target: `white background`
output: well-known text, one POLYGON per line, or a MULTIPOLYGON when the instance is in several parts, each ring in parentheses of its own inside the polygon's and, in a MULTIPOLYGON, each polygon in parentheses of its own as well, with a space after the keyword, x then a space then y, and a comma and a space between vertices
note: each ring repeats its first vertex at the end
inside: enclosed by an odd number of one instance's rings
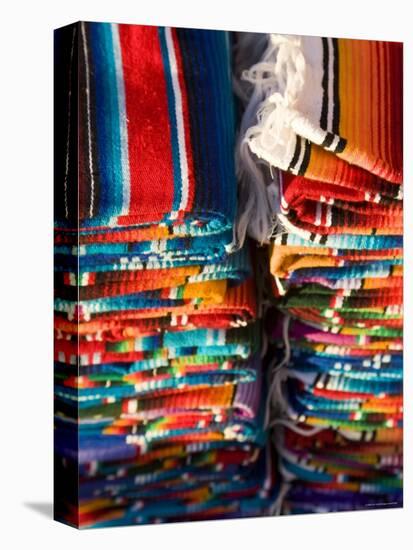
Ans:
MULTIPOLYGON (((413 529, 408 520, 412 509, 411 473, 412 445, 410 400, 412 396, 410 326, 406 326, 406 437, 405 509, 398 510, 245 520, 109 529, 79 532, 51 520, 52 483, 52 48, 53 28, 81 19, 87 20, 168 25, 210 28, 372 38, 405 41, 405 126, 412 124, 412 19, 408 11, 409 1, 334 0, 326 1, 232 1, 224 0, 190 1, 88 0, 22 1, 6 2, 1 3, 0 62, 0 159, 1 282, 0 319, 0 546, 8 550, 16 548, 98 549, 144 547, 151 550, 159 548, 202 549, 244 548, 261 550, 265 548, 350 550, 366 548, 399 550, 412 547, 413 529)), ((406 201, 406 264, 411 258, 410 232, 411 228, 411 127, 407 127, 405 147, 406 201)), ((407 316, 410 320, 411 271, 407 269, 406 302, 407 316)))

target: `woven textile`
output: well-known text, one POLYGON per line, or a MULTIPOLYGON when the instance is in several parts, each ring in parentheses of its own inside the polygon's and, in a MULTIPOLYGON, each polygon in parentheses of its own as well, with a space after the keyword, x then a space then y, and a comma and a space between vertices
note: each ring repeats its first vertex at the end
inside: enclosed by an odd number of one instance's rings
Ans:
POLYGON ((300 175, 333 183, 363 178, 367 181, 375 181, 376 177, 398 184, 402 182, 402 151, 401 147, 402 125, 402 47, 400 43, 314 37, 271 35, 261 62, 251 69, 252 77, 266 79, 266 100, 259 117, 259 124, 250 130, 249 144, 253 152, 273 165, 300 175))
POLYGON ((60 153, 56 164, 55 289, 55 467, 61 492, 56 504, 58 519, 83 528, 198 519, 263 515, 276 499, 277 483, 273 452, 267 442, 264 426, 265 377, 261 365, 261 327, 257 317, 257 293, 248 245, 229 255, 237 206, 234 157, 235 125, 232 94, 229 36, 224 32, 91 23, 80 23, 62 31, 57 38, 58 67, 65 86, 58 81, 58 100, 67 106, 60 128, 67 139, 57 143, 60 153))
POLYGON ((164 522, 396 507, 403 504, 403 47, 400 43, 82 22, 55 31, 55 77, 54 386, 56 518, 77 527, 103 527, 164 522))
MULTIPOLYGON (((60 54, 66 64, 67 89, 62 91, 72 103, 77 95, 79 138, 77 155, 72 152, 72 141, 78 140, 71 109, 62 123, 62 133, 67 135, 67 142, 62 142, 60 160, 56 165, 56 180, 59 192, 56 208, 56 224, 62 231, 57 239, 72 242, 117 242, 132 243, 131 253, 138 247, 157 249, 159 254, 169 252, 169 246, 178 251, 191 248, 187 239, 201 235, 210 235, 212 254, 222 255, 224 246, 231 241, 235 206, 236 185, 233 165, 234 123, 231 92, 228 36, 222 32, 121 25, 82 23, 72 29, 72 45, 60 54), (77 94, 72 80, 79 77, 77 94), (79 234, 71 230, 79 224, 79 234)), ((208 248, 206 240, 203 255, 207 256, 208 248)))
POLYGON ((296 36, 267 35, 266 48, 262 47, 262 37, 254 40, 261 48, 251 48, 252 37, 240 35, 237 42, 237 56, 240 96, 246 104, 238 147, 239 171, 245 196, 242 207, 238 215, 237 236, 241 241, 246 227, 249 234, 261 242, 268 242, 274 225, 300 235, 305 239, 344 232, 348 234, 384 234, 391 219, 394 235, 400 235, 402 231, 402 61, 403 47, 398 43, 296 36))
POLYGON ((267 311, 266 330, 271 344, 267 355, 270 363, 269 425, 279 457, 279 469, 284 481, 282 513, 320 512, 398 506, 402 504, 403 338, 402 44, 392 43, 309 37, 267 36, 267 49, 256 52, 261 57, 245 69, 244 61, 252 56, 242 48, 248 43, 240 38, 238 54, 244 79, 250 86, 239 149, 240 170, 254 196, 266 198, 257 212, 244 211, 241 216, 249 217, 249 233, 262 241, 269 241, 270 292, 274 308, 267 311))

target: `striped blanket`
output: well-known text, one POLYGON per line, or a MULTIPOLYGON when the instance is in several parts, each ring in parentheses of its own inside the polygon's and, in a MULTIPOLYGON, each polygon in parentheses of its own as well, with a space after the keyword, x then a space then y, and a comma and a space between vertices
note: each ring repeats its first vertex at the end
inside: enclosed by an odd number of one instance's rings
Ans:
POLYGON ((261 62, 250 69, 251 79, 266 78, 266 98, 258 116, 258 125, 249 129, 248 141, 252 151, 272 165, 296 174, 332 183, 356 179, 359 174, 372 181, 377 177, 399 185, 402 180, 402 101, 402 47, 401 43, 315 37, 271 35, 261 62))
POLYGON ((265 383, 261 363, 261 329, 257 317, 257 293, 248 245, 229 256, 238 202, 234 160, 235 126, 232 90, 229 36, 226 32, 81 22, 56 32, 56 79, 55 324, 54 374, 55 378, 55 421, 56 517, 80 528, 182 520, 263 515, 276 497, 277 483, 272 450, 267 446, 263 424, 265 383))
POLYGON ((234 135, 234 120, 230 79, 229 44, 227 35, 222 32, 126 25, 81 23, 73 27, 68 27, 56 36, 57 97, 59 132, 56 139, 56 225, 60 232, 58 241, 72 244, 116 242, 156 248, 160 254, 169 252, 169 245, 190 251, 189 238, 208 235, 215 236, 215 246, 222 257, 225 245, 231 242, 236 203, 236 185, 233 161, 234 135))
POLYGON ((243 51, 251 40, 240 37, 238 55, 246 84, 247 106, 244 113, 239 150, 240 171, 253 195, 266 197, 262 209, 240 215, 249 218, 249 233, 270 244, 268 253, 274 309, 269 310, 266 322, 269 341, 270 416, 268 421, 279 456, 279 468, 287 488, 282 507, 283 513, 334 511, 396 506, 402 504, 403 338, 402 47, 397 43, 311 37, 267 35, 267 49, 255 52, 261 57, 246 69, 243 60, 251 58, 251 50, 243 51))

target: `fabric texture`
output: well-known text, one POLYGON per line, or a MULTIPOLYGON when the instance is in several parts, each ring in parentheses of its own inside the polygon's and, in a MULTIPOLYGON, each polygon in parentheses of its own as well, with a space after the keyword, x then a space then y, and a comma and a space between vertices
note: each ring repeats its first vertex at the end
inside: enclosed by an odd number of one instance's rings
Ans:
POLYGON ((273 453, 265 437, 263 399, 265 383, 261 362, 261 330, 257 316, 257 293, 248 245, 230 255, 237 204, 237 187, 234 162, 235 124, 231 78, 230 38, 226 32, 81 22, 73 27, 67 41, 66 98, 72 98, 70 72, 77 71, 77 128, 70 109, 62 125, 68 139, 62 146, 61 164, 57 163, 58 196, 55 220, 55 445, 57 478, 63 480, 76 476, 78 494, 71 499, 62 495, 57 507, 60 520, 82 527, 95 527, 199 519, 263 515, 276 497, 277 484, 273 453), (77 153, 69 147, 76 134, 79 140, 77 153))
POLYGON ((402 44, 395 43, 311 37, 267 35, 267 45, 247 67, 243 61, 251 58, 251 52, 242 51, 249 44, 244 37, 239 40, 240 77, 246 81, 243 131, 238 144, 240 171, 251 194, 266 196, 261 210, 243 213, 250 216, 248 233, 269 245, 268 250, 272 307, 267 311, 266 326, 269 342, 269 406, 268 423, 279 458, 279 470, 285 484, 282 514, 318 512, 401 506, 402 499, 403 367, 403 297, 402 44))

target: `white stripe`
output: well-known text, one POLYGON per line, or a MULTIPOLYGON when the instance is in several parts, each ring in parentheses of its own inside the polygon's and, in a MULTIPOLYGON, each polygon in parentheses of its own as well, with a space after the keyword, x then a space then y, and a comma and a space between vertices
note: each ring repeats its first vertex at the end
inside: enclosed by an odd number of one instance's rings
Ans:
POLYGON ((67 128, 66 151, 65 169, 64 184, 64 195, 65 217, 68 218, 69 216, 68 203, 67 188, 69 168, 70 137, 71 125, 71 102, 72 88, 71 84, 72 78, 72 68, 74 49, 75 40, 76 32, 76 28, 74 28, 72 40, 71 50, 70 57, 70 65, 68 78, 69 80, 68 103, 68 124, 67 128))
POLYGON ((331 205, 328 205, 327 208, 327 216, 326 227, 330 227, 332 224, 332 209, 331 205))
POLYGON ((338 137, 340 136, 335 136, 330 146, 326 148, 326 150, 331 151, 335 151, 335 150, 339 143, 340 138, 338 137))
POLYGON ((212 346, 214 343, 214 334, 213 330, 209 329, 207 329, 206 340, 206 345, 208 346, 212 346))
POLYGON ((281 197, 281 206, 284 210, 288 210, 289 208, 288 202, 286 200, 283 194, 281 197))
POLYGON ((129 401, 127 406, 129 415, 130 414, 133 414, 137 412, 138 408, 138 403, 137 399, 133 399, 129 401))
POLYGON ((86 40, 85 28, 85 24, 83 21, 81 24, 82 41, 83 45, 83 51, 85 59, 86 85, 86 96, 87 118, 87 131, 88 145, 89 167, 91 182, 91 187, 90 191, 91 195, 91 200, 89 212, 89 217, 93 217, 94 201, 94 184, 93 167, 92 154, 91 131, 90 108, 90 89, 89 68, 87 47, 86 40))
POLYGON ((322 211, 322 207, 321 203, 317 202, 316 207, 316 215, 315 224, 316 226, 320 226, 321 222, 322 211))
POLYGON ((122 209, 122 215, 128 215, 130 204, 130 173, 128 149, 128 136, 127 127, 126 106, 124 82, 121 50, 120 46, 119 29, 117 24, 111 24, 113 49, 114 49, 115 71, 116 75, 119 117, 119 121, 121 149, 122 183, 123 198, 122 209))
MULTIPOLYGON (((286 215, 290 214, 289 213, 289 205, 283 195, 281 195, 281 200, 279 204, 279 209, 280 210, 276 209, 280 212, 286 215)), ((277 204, 277 200, 276 202, 273 204, 277 204)))
POLYGON ((304 230, 294 225, 289 221, 287 217, 280 213, 279 215, 278 213, 278 218, 286 230, 294 234, 299 236, 301 238, 307 240, 309 240, 311 236, 311 232, 307 230, 304 230))
POLYGON ((286 294, 286 291, 282 285, 281 281, 280 280, 277 276, 274 276, 274 278, 278 291, 282 297, 283 296, 286 294))
POLYGON ((186 151, 183 113, 182 96, 178 76, 178 71, 174 46, 172 36, 172 32, 170 28, 165 28, 165 34, 169 61, 173 88, 175 100, 175 107, 178 136, 179 153, 182 184, 181 191, 181 201, 179 207, 179 211, 182 211, 186 209, 188 202, 189 181, 188 176, 188 168, 186 151))

